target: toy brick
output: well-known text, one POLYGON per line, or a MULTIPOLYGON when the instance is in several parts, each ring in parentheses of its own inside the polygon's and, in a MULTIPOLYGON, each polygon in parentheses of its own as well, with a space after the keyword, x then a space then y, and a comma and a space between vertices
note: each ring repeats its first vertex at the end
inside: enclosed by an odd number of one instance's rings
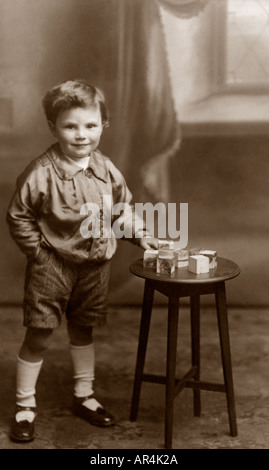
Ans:
POLYGON ((185 250, 181 249, 183 250, 175 250, 175 263, 177 268, 188 266, 189 262, 189 250, 185 250))
POLYGON ((195 274, 208 273, 209 271, 209 259, 207 256, 199 255, 189 256, 189 271, 195 274))
POLYGON ((203 248, 190 248, 189 251, 189 255, 191 256, 198 255, 202 252, 200 251, 203 251, 203 248))
POLYGON ((174 247, 174 242, 169 240, 158 240, 158 248, 161 249, 173 249, 174 247))
POLYGON ((202 250, 200 254, 209 258, 209 269, 215 269, 213 268, 217 267, 217 252, 214 250, 202 250))
POLYGON ((188 266, 189 264, 189 259, 185 260, 180 260, 176 261, 176 266, 177 268, 184 267, 188 266))
POLYGON ((159 253, 157 260, 157 264, 156 269, 157 273, 164 274, 172 274, 175 270, 175 260, 174 251, 172 250, 160 250, 159 253))
POLYGON ((153 250, 149 249, 144 251, 143 263, 143 267, 147 269, 152 269, 156 270, 156 266, 158 254, 159 253, 158 250, 153 250))

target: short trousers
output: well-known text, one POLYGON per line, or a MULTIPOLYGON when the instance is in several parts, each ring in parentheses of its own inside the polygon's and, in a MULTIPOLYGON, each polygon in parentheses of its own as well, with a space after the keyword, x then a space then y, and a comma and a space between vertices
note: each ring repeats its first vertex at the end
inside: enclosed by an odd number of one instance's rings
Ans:
POLYGON ((79 326, 101 326, 106 323, 107 309, 107 297, 109 285, 110 273, 110 261, 94 262, 89 262, 81 264, 77 264, 66 260, 62 258, 53 251, 42 247, 39 252, 37 258, 28 262, 26 270, 23 307, 24 317, 23 323, 25 327, 54 329, 61 325, 63 315, 65 315, 69 324, 73 324, 79 326))

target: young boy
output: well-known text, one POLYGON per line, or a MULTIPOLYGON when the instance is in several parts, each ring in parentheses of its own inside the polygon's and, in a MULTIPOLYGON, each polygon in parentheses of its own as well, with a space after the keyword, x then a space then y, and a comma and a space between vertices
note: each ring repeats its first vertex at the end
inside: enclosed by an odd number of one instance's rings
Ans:
MULTIPOLYGON (((66 315, 68 332, 70 340, 70 351, 74 373, 74 388, 73 407, 74 413, 94 425, 103 427, 114 425, 115 419, 98 401, 93 392, 94 370, 94 348, 92 336, 92 327, 103 325, 106 320, 106 302, 108 287, 110 261, 116 250, 116 237, 112 230, 111 236, 105 236, 102 230, 107 223, 104 219, 107 212, 103 196, 110 196, 112 206, 120 202, 130 207, 131 194, 122 175, 112 162, 97 149, 103 130, 109 123, 103 92, 81 80, 68 80, 57 85, 44 96, 43 105, 49 127, 57 142, 43 154, 31 162, 17 180, 17 187, 9 207, 7 217, 11 235, 27 257, 27 262, 23 308, 24 314, 24 325, 27 329, 17 360, 16 407, 10 436, 13 440, 25 442, 34 439, 34 422, 36 415, 35 387, 43 360, 43 353, 47 349, 54 329, 61 325, 62 314, 66 315), (98 237, 85 235, 81 229, 85 216, 85 211, 80 209, 88 203, 100 208, 98 221, 101 229, 98 237)), ((142 221, 137 220, 133 209, 124 213, 121 223, 131 228, 131 241, 144 249, 157 248, 159 242, 148 234, 142 221)))

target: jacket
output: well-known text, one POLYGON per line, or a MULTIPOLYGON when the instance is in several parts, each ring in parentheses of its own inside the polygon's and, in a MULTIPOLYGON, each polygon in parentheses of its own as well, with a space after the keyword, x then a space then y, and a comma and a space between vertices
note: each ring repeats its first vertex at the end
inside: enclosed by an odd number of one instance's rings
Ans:
POLYGON ((56 142, 45 153, 32 161, 18 178, 15 192, 10 203, 7 214, 7 220, 11 236, 29 259, 37 257, 41 246, 47 246, 64 258, 77 263, 108 260, 114 255, 117 245, 117 239, 113 229, 110 234, 103 228, 118 222, 118 230, 122 222, 129 235, 130 241, 137 244, 142 236, 151 236, 146 230, 143 221, 138 218, 131 203, 132 195, 127 186, 123 176, 110 159, 105 157, 98 149, 91 153, 89 167, 85 170, 67 160, 56 142), (122 215, 113 213, 113 207, 119 203, 128 208, 122 215), (94 217, 92 211, 87 211, 88 207, 98 209, 94 217), (96 237, 93 228, 94 223, 100 233, 96 237), (88 222, 92 229, 87 229, 88 222), (107 200, 111 207, 107 207, 107 200))

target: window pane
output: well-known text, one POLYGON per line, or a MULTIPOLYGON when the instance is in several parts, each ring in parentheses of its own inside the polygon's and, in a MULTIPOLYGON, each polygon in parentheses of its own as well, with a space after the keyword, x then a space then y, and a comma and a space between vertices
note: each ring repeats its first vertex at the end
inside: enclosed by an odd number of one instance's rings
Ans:
POLYGON ((243 84, 247 85, 262 84, 269 84, 269 0, 227 0, 227 31, 226 74, 226 80, 227 84, 243 84))

